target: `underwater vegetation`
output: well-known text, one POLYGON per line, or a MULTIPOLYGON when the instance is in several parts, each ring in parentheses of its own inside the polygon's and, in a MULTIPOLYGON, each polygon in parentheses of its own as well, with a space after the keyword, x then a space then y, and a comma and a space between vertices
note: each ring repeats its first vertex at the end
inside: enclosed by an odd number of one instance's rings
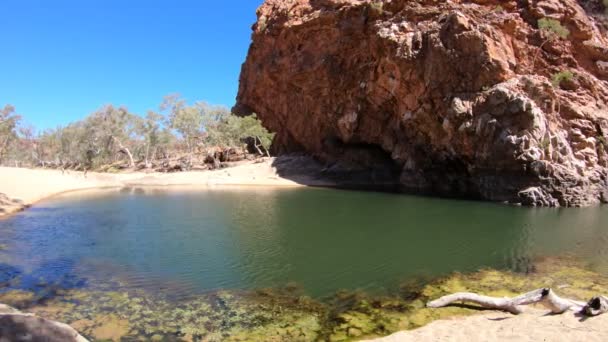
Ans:
POLYGON ((487 269, 468 274, 455 273, 444 278, 432 280, 411 280, 391 295, 380 296, 358 291, 341 291, 327 298, 315 299, 305 296, 297 286, 251 291, 218 291, 178 300, 171 299, 170 294, 151 293, 142 290, 130 291, 117 291, 108 286, 54 288, 51 296, 42 281, 39 289, 20 289, 6 285, 8 277, 20 278, 20 273, 7 267, 4 275, 5 287, 0 294, 0 302, 43 317, 68 323, 92 341, 339 341, 349 341, 386 335, 401 330, 417 328, 437 319, 479 313, 479 308, 461 305, 438 309, 429 309, 425 307, 427 301, 452 292, 469 291, 495 296, 511 296, 541 287, 551 287, 562 296, 585 300, 595 295, 608 293, 608 277, 584 268, 577 260, 565 258, 545 258, 536 262, 531 270, 525 273, 487 269))

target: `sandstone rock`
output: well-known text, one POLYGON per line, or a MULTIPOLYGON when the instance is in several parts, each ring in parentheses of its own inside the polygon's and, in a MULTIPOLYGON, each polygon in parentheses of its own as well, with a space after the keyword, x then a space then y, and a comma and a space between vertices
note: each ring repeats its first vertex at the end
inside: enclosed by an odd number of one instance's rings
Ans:
POLYGON ((76 330, 65 324, 49 320, 29 314, 22 313, 16 309, 0 303, 0 341, 23 342, 87 342, 87 340, 79 334, 76 330))
POLYGON ((599 77, 600 76, 606 78, 608 78, 608 62, 601 61, 597 61, 596 63, 598 70, 599 77))
POLYGON ((255 112, 266 127, 277 133, 273 147, 278 152, 306 152, 332 165, 349 165, 353 170, 385 168, 405 190, 443 195, 462 196, 546 206, 585 206, 599 203, 603 192, 607 189, 608 158, 597 140, 608 135, 608 81, 604 71, 608 56, 608 36, 598 21, 600 8, 572 0, 526 1, 462 1, 281 0, 267 0, 259 9, 248 57, 243 66, 235 112, 245 115, 255 112), (543 17, 558 19, 571 33, 567 39, 557 40, 540 49, 543 41, 536 22, 543 17), (552 75, 566 70, 571 71, 577 78, 561 88, 551 85, 552 75))
POLYGON ((604 203, 608 204, 608 190, 604 190, 601 194, 601 199, 602 203, 604 203))

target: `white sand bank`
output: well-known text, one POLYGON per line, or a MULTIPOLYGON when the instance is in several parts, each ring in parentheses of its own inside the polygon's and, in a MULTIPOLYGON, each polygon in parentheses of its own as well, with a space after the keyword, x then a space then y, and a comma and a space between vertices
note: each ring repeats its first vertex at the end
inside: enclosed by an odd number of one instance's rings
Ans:
POLYGON ((110 187, 188 185, 207 186, 220 185, 243 186, 304 186, 308 185, 323 186, 329 186, 331 183, 317 179, 313 176, 302 175, 286 178, 280 176, 273 165, 274 159, 270 159, 260 163, 250 163, 226 169, 211 171, 164 173, 146 173, 142 172, 110 174, 89 172, 85 177, 84 172, 74 171, 67 171, 63 173, 59 170, 14 168, 0 167, 0 217, 21 210, 25 206, 30 205, 42 199, 65 192, 77 190, 110 187), (3 200, 2 194, 6 195, 3 200))
POLYGON ((550 341, 563 341, 567 342, 578 341, 608 341, 608 315, 599 316, 582 320, 571 312, 560 315, 545 315, 546 311, 535 309, 529 309, 526 313, 515 316, 507 313, 495 312, 489 312, 478 315, 436 321, 415 330, 399 332, 389 336, 373 340, 375 342, 413 342, 442 341, 465 342, 507 341, 527 342, 550 341))

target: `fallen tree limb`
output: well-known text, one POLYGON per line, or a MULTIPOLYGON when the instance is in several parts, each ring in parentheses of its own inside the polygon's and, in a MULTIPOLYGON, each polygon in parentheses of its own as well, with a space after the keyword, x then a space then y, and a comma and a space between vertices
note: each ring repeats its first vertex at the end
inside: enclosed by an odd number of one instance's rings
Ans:
POLYGON ((446 306, 456 302, 467 302, 476 304, 484 308, 506 311, 514 314, 518 314, 524 312, 522 306, 537 303, 541 304, 548 308, 553 314, 560 314, 569 311, 574 311, 581 314, 589 316, 596 316, 608 312, 608 298, 601 296, 592 298, 588 303, 559 297, 551 288, 541 288, 513 298, 501 298, 485 296, 473 293, 457 293, 445 296, 426 304, 428 308, 438 308, 446 306))
POLYGON ((604 296, 597 296, 599 297, 594 297, 585 305, 581 311, 581 313, 587 316, 596 316, 608 312, 608 298, 604 296))

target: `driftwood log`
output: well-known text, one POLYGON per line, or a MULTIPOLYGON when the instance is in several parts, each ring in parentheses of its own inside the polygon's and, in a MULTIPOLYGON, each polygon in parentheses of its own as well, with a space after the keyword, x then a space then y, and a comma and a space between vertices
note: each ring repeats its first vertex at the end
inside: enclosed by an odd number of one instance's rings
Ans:
POLYGON ((427 307, 432 308, 438 308, 447 306, 453 303, 465 302, 476 304, 484 308, 506 311, 515 314, 519 314, 523 312, 522 306, 537 303, 541 304, 548 308, 552 314, 559 314, 570 311, 587 316, 596 316, 608 312, 608 298, 603 296, 594 297, 588 303, 559 297, 551 288, 542 288, 511 298, 502 298, 485 296, 473 293, 457 293, 444 296, 436 300, 427 303, 427 307))

